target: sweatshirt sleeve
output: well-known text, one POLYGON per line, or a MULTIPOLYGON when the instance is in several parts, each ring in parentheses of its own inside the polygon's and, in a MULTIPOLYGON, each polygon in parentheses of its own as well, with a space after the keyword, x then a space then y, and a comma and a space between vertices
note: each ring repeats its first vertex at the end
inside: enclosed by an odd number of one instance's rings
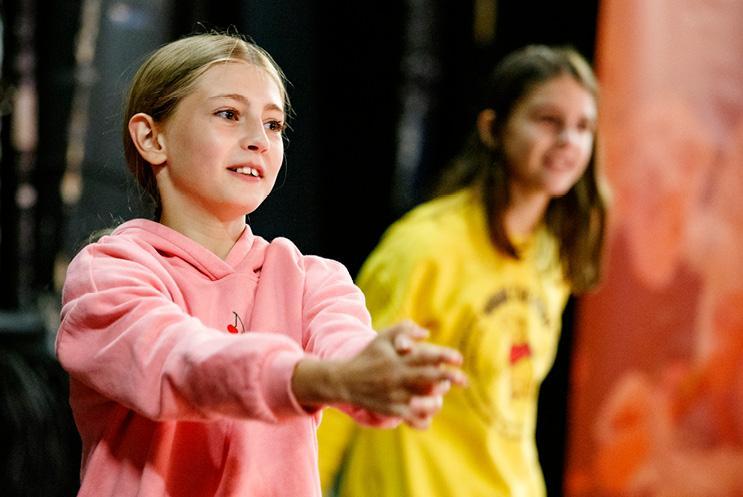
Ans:
MULTIPOLYGON (((336 359, 351 358, 357 354, 375 338, 376 334, 371 325, 371 319, 365 305, 364 295, 353 282, 345 266, 335 261, 311 256, 307 256, 304 261, 306 282, 303 309, 305 351, 321 358, 336 359)), ((378 427, 393 427, 400 423, 400 418, 384 416, 352 406, 338 404, 337 408, 345 412, 360 423, 378 427)))
POLYGON ((353 282, 345 267, 336 261, 309 256, 305 260, 305 287, 303 307, 303 322, 305 349, 322 358, 347 358, 356 355, 376 336, 371 326, 371 318, 366 307, 363 293, 353 282))
POLYGON ((56 343, 57 356, 71 377, 104 396, 152 419, 202 419, 225 415, 274 422, 290 416, 306 415, 289 390, 295 365, 303 356, 302 348, 288 337, 271 333, 229 335, 207 327, 198 319, 190 316, 172 301, 164 281, 167 276, 128 253, 103 253, 103 248, 86 248, 69 266, 63 294, 62 317, 56 343))

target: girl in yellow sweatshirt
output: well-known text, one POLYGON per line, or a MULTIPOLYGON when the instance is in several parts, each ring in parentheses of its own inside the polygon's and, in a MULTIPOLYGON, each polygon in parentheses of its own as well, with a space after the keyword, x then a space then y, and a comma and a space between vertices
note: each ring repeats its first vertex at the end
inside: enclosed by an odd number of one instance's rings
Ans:
POLYGON ((377 330, 406 317, 429 329, 433 341, 461 350, 470 387, 453 391, 428 431, 415 431, 404 426, 391 430, 371 430, 355 426, 338 411, 327 411, 319 432, 321 477, 326 494, 333 488, 341 497, 442 497, 465 496, 544 497, 545 487, 534 442, 538 389, 554 360, 563 312, 568 296, 592 288, 598 281, 606 211, 599 174, 594 159, 594 140, 597 117, 597 91, 595 78, 587 62, 573 50, 532 45, 508 55, 493 71, 469 142, 446 175, 444 194, 412 210, 389 229, 360 272, 357 282, 365 294, 377 330))

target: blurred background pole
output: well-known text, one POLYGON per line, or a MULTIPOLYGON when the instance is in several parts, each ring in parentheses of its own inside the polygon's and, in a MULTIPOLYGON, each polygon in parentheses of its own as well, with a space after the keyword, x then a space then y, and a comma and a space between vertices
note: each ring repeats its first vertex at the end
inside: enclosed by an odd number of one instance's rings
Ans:
POLYGON ((2 4, 2 83, 0 133, 0 158, 1 162, 0 177, 0 281, 0 309, 7 310, 18 308, 19 265, 18 260, 18 210, 16 202, 16 193, 18 181, 16 166, 16 153, 11 136, 13 115, 14 94, 19 78, 17 67, 17 58, 19 43, 17 32, 15 28, 21 16, 19 12, 21 0, 5 0, 2 4))
POLYGON ((88 9, 94 28, 88 29, 91 46, 87 55, 78 57, 77 108, 72 111, 84 131, 71 147, 73 160, 68 163, 64 181, 66 220, 62 259, 71 258, 85 243, 94 232, 117 225, 124 219, 148 216, 124 162, 120 123, 124 94, 134 70, 147 54, 173 37, 171 0, 95 0, 97 7, 88 9))
POLYGON ((65 163, 69 133, 69 124, 75 86, 75 40, 79 31, 81 6, 82 0, 56 0, 38 6, 35 17, 36 31, 35 41, 36 65, 36 84, 38 99, 38 143, 36 149, 36 159, 31 178, 36 199, 34 213, 33 244, 31 288, 35 294, 52 292, 54 263, 61 246, 65 218, 60 188, 65 168, 65 163))

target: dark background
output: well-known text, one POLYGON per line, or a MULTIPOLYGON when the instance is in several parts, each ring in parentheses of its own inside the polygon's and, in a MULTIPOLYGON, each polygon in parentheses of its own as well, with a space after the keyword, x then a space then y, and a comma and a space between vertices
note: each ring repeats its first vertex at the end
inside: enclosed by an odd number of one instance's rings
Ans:
MULTIPOLYGON (((0 139, 2 167, 0 179, 0 355, 3 428, 8 441, 2 460, 17 462, 1 471, 10 495, 72 495, 75 489, 80 452, 67 410, 64 376, 51 355, 64 265, 93 231, 114 225, 124 219, 145 215, 137 191, 126 174, 121 149, 120 116, 123 94, 130 76, 147 53, 166 42, 196 31, 229 29, 247 35, 269 51, 286 73, 295 116, 290 122, 285 168, 267 202, 248 218, 255 232, 269 239, 280 235, 292 239, 303 252, 341 260, 354 276, 388 224, 425 197, 429 187, 460 147, 474 120, 475 82, 505 53, 529 43, 569 44, 593 59, 598 1, 405 0, 398 2, 378 2, 146 0, 128 1, 96 0, 16 0, 0 2, 3 36, 0 139), (21 122, 31 122, 37 139, 23 145, 16 137, 21 122), (17 95, 29 87, 36 98, 35 109, 20 105, 17 95), (23 417, 24 403, 37 406, 37 417, 23 417), (82 185, 76 195, 61 195, 71 184, 82 185), (16 481, 10 471, 20 471, 26 480, 16 481), (47 450, 32 450, 34 437, 47 450), (30 383, 21 389, 14 377, 30 383)), ((550 496, 561 495, 573 303, 569 303, 556 365, 541 391, 538 442, 550 496)))

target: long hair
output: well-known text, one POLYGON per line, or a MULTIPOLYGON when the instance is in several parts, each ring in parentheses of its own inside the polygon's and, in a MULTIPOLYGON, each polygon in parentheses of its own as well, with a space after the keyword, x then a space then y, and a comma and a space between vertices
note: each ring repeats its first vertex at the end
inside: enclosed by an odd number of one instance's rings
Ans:
POLYGON ((128 168, 153 204, 156 220, 161 215, 161 202, 152 166, 140 156, 129 134, 128 123, 131 117, 140 112, 150 115, 155 122, 163 122, 171 115, 180 101, 192 92, 200 76, 215 63, 241 60, 265 70, 278 86, 288 115, 290 111, 284 73, 267 52, 255 44, 236 35, 216 33, 209 33, 186 37, 163 46, 149 56, 134 75, 126 100, 123 118, 123 140, 125 156, 128 168))
MULTIPOLYGON (((569 75, 598 98, 598 89, 596 79, 587 61, 573 49, 531 45, 511 53, 496 66, 486 83, 485 90, 479 109, 492 109, 496 116, 493 133, 497 140, 495 148, 482 142, 475 127, 463 149, 455 160, 452 168, 439 184, 438 193, 447 193, 469 185, 477 185, 486 209, 491 238, 496 247, 509 256, 518 258, 518 254, 506 231, 504 221, 505 213, 510 201, 509 184, 509 170, 502 147, 502 139, 504 128, 517 104, 537 86, 562 75, 569 75)), ((586 171, 573 187, 563 196, 551 199, 545 217, 546 227, 559 241, 561 265, 574 293, 587 291, 599 282, 601 270, 601 260, 605 231, 607 203, 606 187, 597 165, 595 139, 594 146, 586 171)))

